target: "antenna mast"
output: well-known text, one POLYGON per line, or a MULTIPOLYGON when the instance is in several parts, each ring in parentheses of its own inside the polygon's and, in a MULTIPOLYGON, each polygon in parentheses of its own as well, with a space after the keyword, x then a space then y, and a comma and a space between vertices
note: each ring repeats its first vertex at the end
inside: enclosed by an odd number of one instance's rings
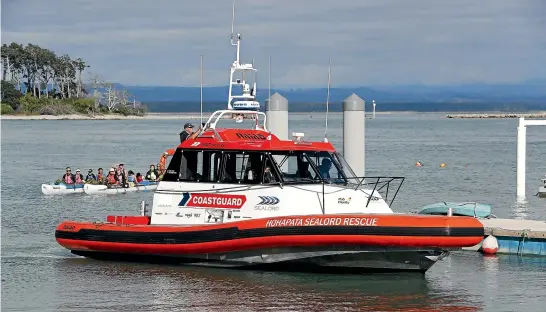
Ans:
POLYGON ((233 46, 237 46, 237 52, 236 63, 239 64, 240 54, 240 41, 242 38, 242 37, 239 33, 237 34, 236 43, 234 43, 234 31, 235 11, 235 0, 233 1, 232 12, 232 22, 231 39, 231 43, 233 46))
POLYGON ((200 83, 200 121, 202 127, 203 113, 203 56, 201 53, 200 62, 200 68, 201 72, 200 83))
POLYGON ((325 129, 324 142, 328 142, 327 135, 328 123, 329 103, 330 91, 331 71, 331 58, 329 59, 328 76, 328 84, 327 93, 326 108, 326 112, 325 129))
MULTIPOLYGON (((243 64, 240 60, 240 51, 242 36, 240 33, 234 34, 235 8, 235 0, 233 0, 232 15, 232 22, 231 45, 236 47, 236 58, 233 62, 230 69, 230 82, 228 94, 228 110, 260 110, 260 103, 256 100, 257 86, 257 77, 256 70, 254 67, 254 58, 251 64, 243 64), (233 86, 242 87, 242 94, 234 94, 233 86), (255 80, 252 86, 247 82, 247 78, 255 80), (253 75, 246 74, 247 71, 253 71, 253 75)), ((243 115, 239 114, 238 117, 243 115)))
POLYGON ((268 71, 269 79, 269 98, 267 99, 267 103, 270 108, 271 106, 271 54, 269 54, 269 67, 268 71))
POLYGON ((231 44, 233 45, 237 45, 233 43, 234 26, 235 14, 235 0, 233 2, 232 9, 232 13, 231 36, 231 44))

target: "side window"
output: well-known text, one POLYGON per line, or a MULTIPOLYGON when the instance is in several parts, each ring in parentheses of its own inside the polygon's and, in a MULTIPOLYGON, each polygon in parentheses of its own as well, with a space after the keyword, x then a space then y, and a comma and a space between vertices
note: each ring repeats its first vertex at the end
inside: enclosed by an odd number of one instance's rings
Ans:
POLYGON ((202 153, 198 151, 187 150, 182 152, 183 159, 185 159, 187 165, 185 169, 182 165, 181 167, 180 176, 179 180, 190 181, 196 181, 199 177, 202 172, 199 167, 199 157, 202 160, 202 153))
POLYGON ((222 153, 215 151, 204 151, 203 154, 203 168, 204 173, 201 181, 210 182, 217 182, 219 179, 220 167, 221 163, 221 159, 222 153))
POLYGON ((272 162, 270 157, 264 155, 263 159, 264 163, 263 162, 263 167, 259 169, 260 171, 260 181, 264 184, 269 184, 276 183, 280 182, 280 179, 275 169, 277 165, 273 162, 272 162))
POLYGON ((181 149, 177 149, 173 155, 168 165, 165 173, 163 177, 162 181, 178 181, 181 166, 182 158, 182 151, 181 149))
POLYGON ((263 156, 261 153, 255 152, 242 153, 230 152, 225 152, 222 159, 223 167, 222 175, 220 179, 222 183, 231 183, 256 184, 260 183, 262 174, 263 156))
POLYGON ((220 166, 221 154, 215 151, 177 150, 174 155, 170 163, 164 176, 163 181, 189 181, 210 182, 214 182, 218 181, 220 166))
POLYGON ((281 173, 284 181, 287 182, 295 181, 297 178, 296 174, 297 168, 297 160, 298 162, 297 155, 294 153, 289 153, 285 155, 284 156, 284 157, 279 164, 279 167, 284 168, 281 173))
POLYGON ((221 177, 220 182, 225 183, 237 183, 236 174, 236 153, 233 153, 225 152, 222 159, 222 165, 223 171, 221 177))

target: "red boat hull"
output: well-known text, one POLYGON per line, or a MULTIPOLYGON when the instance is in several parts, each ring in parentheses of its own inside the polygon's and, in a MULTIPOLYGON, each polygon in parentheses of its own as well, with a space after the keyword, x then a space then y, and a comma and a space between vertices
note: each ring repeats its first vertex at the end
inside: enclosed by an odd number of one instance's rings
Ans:
POLYGON ((351 246, 446 249, 473 246, 481 242, 484 235, 483 225, 476 219, 468 217, 455 217, 400 215, 332 215, 298 216, 257 219, 210 225, 180 226, 147 225, 149 217, 137 217, 117 218, 117 222, 105 223, 83 223, 68 221, 59 225, 55 234, 58 243, 69 250, 161 255, 172 256, 229 252, 268 248, 291 247, 351 246))

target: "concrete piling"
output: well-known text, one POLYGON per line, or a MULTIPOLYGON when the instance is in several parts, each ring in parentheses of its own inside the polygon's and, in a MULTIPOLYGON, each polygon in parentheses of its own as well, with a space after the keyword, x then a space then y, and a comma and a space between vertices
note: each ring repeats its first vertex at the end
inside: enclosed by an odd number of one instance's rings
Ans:
POLYGON ((281 140, 288 140, 288 100, 278 93, 274 93, 271 98, 266 100, 266 104, 267 128, 270 132, 274 134, 281 140))
MULTIPOLYGON (((266 106, 266 112, 267 120, 266 125, 267 129, 281 140, 288 140, 288 100, 278 93, 276 92, 265 102, 266 106)), ((286 165, 283 165, 281 170, 286 171, 287 169, 286 165)), ((281 159, 277 159, 275 160, 281 162, 282 156, 281 159)))
POLYGON ((354 93, 343 101, 343 155, 349 165, 358 177, 365 177, 365 101, 354 93))

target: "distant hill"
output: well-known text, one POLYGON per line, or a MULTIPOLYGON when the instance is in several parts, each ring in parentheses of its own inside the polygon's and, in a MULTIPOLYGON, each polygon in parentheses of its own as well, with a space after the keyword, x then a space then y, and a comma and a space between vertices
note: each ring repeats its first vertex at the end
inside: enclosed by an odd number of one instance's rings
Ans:
MULTIPOLYGON (((386 87, 343 87, 330 89, 330 108, 334 111, 340 111, 343 99, 355 93, 371 104, 372 99, 376 101, 381 111, 515 111, 546 110, 546 80, 536 80, 520 84, 474 84, 439 86, 411 85, 386 87)), ((200 87, 133 86, 116 85, 117 87, 125 88, 140 101, 146 104, 150 112, 194 112, 199 111, 200 96, 200 87)), ((271 94, 278 92, 288 99, 291 111, 324 111, 327 92, 327 88, 305 88, 301 89, 277 89, 271 90, 271 94)), ((204 109, 208 111, 226 108, 228 86, 203 87, 203 95, 204 109)), ((258 88, 258 100, 263 104, 268 96, 268 88, 258 88)))

